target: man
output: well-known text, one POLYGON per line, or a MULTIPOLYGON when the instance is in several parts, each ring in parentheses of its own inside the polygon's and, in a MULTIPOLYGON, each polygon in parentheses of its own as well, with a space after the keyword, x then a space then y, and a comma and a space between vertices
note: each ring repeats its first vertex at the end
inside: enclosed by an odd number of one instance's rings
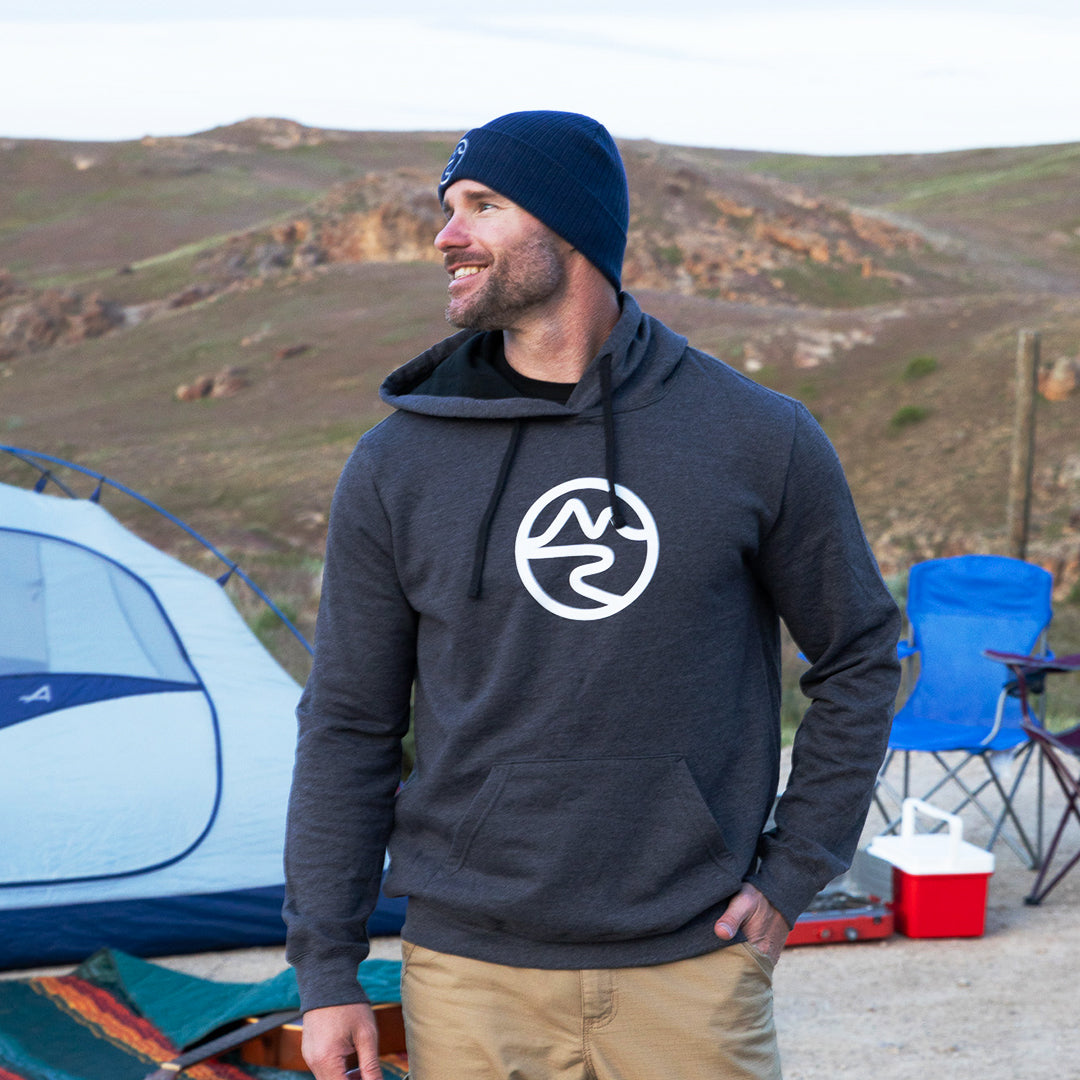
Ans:
POLYGON ((364 1080, 378 1078, 373 1020, 355 976, 389 843, 388 894, 409 896, 402 991, 415 1080, 779 1077, 771 1004, 771 971, 792 923, 820 887, 845 869, 854 851, 885 744, 896 690, 898 614, 881 581, 833 450, 807 411, 690 347, 619 290, 629 208, 619 151, 603 126, 576 113, 514 113, 465 134, 438 184, 447 222, 435 241, 450 276, 447 318, 464 329, 388 376, 381 396, 398 411, 362 438, 344 470, 333 502, 314 668, 299 708, 300 732, 287 842, 289 957, 297 972, 305 1011, 305 1056, 319 1080, 340 1080, 355 1050, 364 1080), (802 683, 812 703, 797 733, 791 777, 769 828, 779 772, 780 617, 812 663, 802 683), (397 794, 401 746, 414 693, 415 771, 397 794))

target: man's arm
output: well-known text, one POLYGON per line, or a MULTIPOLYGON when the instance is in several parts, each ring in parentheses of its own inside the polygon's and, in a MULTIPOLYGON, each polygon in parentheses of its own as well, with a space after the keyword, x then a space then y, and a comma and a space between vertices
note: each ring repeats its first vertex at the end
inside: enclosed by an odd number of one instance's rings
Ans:
POLYGON ((396 574, 387 520, 367 468, 362 441, 344 470, 333 501, 312 671, 298 707, 299 732, 285 844, 287 958, 295 969, 304 1011, 365 1002, 356 969, 368 953, 366 922, 377 901, 386 847, 393 823, 395 791, 401 776, 401 740, 408 730, 410 693, 415 666, 416 615, 406 600, 396 574))
POLYGON ((811 703, 795 735, 790 778, 774 813, 775 828, 761 838, 759 867, 746 880, 762 892, 790 926, 818 891, 850 865, 864 823, 876 777, 886 748, 899 680, 896 645, 900 632, 900 615, 883 582, 860 525, 841 466, 823 431, 799 405, 782 505, 757 557, 756 570, 795 640, 812 664, 800 682, 811 703))

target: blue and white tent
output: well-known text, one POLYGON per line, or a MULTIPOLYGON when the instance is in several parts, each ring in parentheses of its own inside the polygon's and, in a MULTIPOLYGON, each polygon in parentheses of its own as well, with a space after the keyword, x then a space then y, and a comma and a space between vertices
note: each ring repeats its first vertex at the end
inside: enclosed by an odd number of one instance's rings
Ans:
POLYGON ((144 956, 279 942, 285 933, 281 917, 284 818, 295 743, 294 709, 301 689, 252 634, 220 584, 141 540, 92 499, 62 497, 0 484, 0 968, 79 960, 105 944, 144 956))

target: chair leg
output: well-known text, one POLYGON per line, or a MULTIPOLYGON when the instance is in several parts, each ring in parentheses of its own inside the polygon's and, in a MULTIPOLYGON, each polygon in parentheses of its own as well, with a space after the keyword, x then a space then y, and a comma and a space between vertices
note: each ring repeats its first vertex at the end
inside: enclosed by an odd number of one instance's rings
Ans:
POLYGON ((1003 806, 1002 812, 994 826, 987 849, 991 849, 999 836, 1030 869, 1037 869, 1041 861, 1041 831, 1042 801, 1041 776, 1037 796, 1037 822, 1038 838, 1036 844, 1032 844, 1016 812, 1015 799, 1034 750, 1034 744, 1028 743, 1015 757, 1020 764, 1015 777, 1007 793, 988 755, 984 757, 984 762, 990 774, 1003 806), (1023 847, 1023 852, 1004 829, 1006 819, 1012 822, 1015 833, 1023 847))
MULTIPOLYGON (((898 751, 888 750, 879 772, 872 794, 872 800, 883 820, 882 835, 890 834, 898 828, 900 821, 900 817, 893 817, 882 796, 882 791, 899 806, 902 802, 907 793, 906 788, 900 792, 888 781, 887 776, 890 767, 898 751)), ((907 772, 906 765, 907 755, 905 752, 905 784, 907 772)))
POLYGON ((1048 849, 1047 858, 1040 868, 1039 872, 1030 894, 1023 899, 1027 905, 1037 906, 1080 860, 1079 850, 1054 877, 1049 883, 1044 886, 1044 880, 1056 852, 1057 845, 1069 820, 1066 816, 1059 825, 1048 849))
MULTIPOLYGON (((991 836, 984 848, 990 851, 998 838, 1008 846, 1022 863, 1030 869, 1035 869, 1038 864, 1037 855, 1012 804, 1022 773, 1007 792, 998 777, 991 762, 984 754, 974 755, 979 757, 987 771, 987 778, 972 788, 958 776, 959 768, 950 772, 948 776, 931 790, 935 794, 951 779, 965 795, 950 811, 954 814, 960 814, 970 804, 991 827, 991 836), (980 799, 984 792, 993 787, 1002 803, 1002 809, 995 818, 980 799), (1003 829, 1004 825, 1007 820, 1012 822, 1018 840, 1003 829)), ((969 762, 963 761, 961 768, 969 762)), ((945 768, 945 762, 939 762, 945 768)))
POLYGON ((1080 850, 1059 870, 1049 883, 1044 883, 1057 852, 1059 844, 1072 817, 1080 824, 1080 773, 1075 778, 1060 760, 1046 749, 1041 749, 1040 762, 1047 761, 1065 797, 1066 806, 1040 866, 1032 891, 1025 899, 1025 904, 1038 905, 1080 860, 1080 850))
MULTIPOLYGON (((1038 842, 1033 844, 1015 809, 1015 798, 1028 767, 1032 746, 1028 743, 1016 756, 1018 771, 1008 787, 1002 783, 988 752, 968 755, 956 764, 950 764, 940 752, 928 752, 943 772, 939 779, 918 797, 930 801, 954 783, 963 796, 950 810, 957 815, 970 804, 993 830, 985 849, 990 850, 1000 838, 1024 865, 1033 870, 1037 869, 1041 861, 1042 809, 1041 789, 1039 795, 1038 842), (986 778, 977 783, 971 783, 959 773, 978 757, 986 771, 986 778), (983 794, 991 789, 995 791, 1002 808, 993 812, 984 804, 983 794)), ((874 801, 885 822, 881 835, 896 833, 901 822, 901 816, 891 816, 883 798, 884 794, 902 806, 903 799, 911 795, 911 751, 890 751, 882 767, 874 793, 874 801), (903 753, 903 765, 901 790, 887 780, 886 775, 896 753, 903 753)), ((936 831, 945 825, 939 825, 930 831, 936 831)))

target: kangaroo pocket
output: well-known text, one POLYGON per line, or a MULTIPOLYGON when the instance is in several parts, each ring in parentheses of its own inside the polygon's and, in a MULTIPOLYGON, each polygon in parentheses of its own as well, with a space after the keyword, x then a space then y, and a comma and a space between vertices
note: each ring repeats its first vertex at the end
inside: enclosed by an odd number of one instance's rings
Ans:
POLYGON ((719 828, 681 757, 511 762, 494 766, 457 829, 445 873, 435 875, 423 891, 435 902, 445 904, 490 927, 548 941, 587 942, 645 937, 674 931, 737 889, 740 876, 719 828))

